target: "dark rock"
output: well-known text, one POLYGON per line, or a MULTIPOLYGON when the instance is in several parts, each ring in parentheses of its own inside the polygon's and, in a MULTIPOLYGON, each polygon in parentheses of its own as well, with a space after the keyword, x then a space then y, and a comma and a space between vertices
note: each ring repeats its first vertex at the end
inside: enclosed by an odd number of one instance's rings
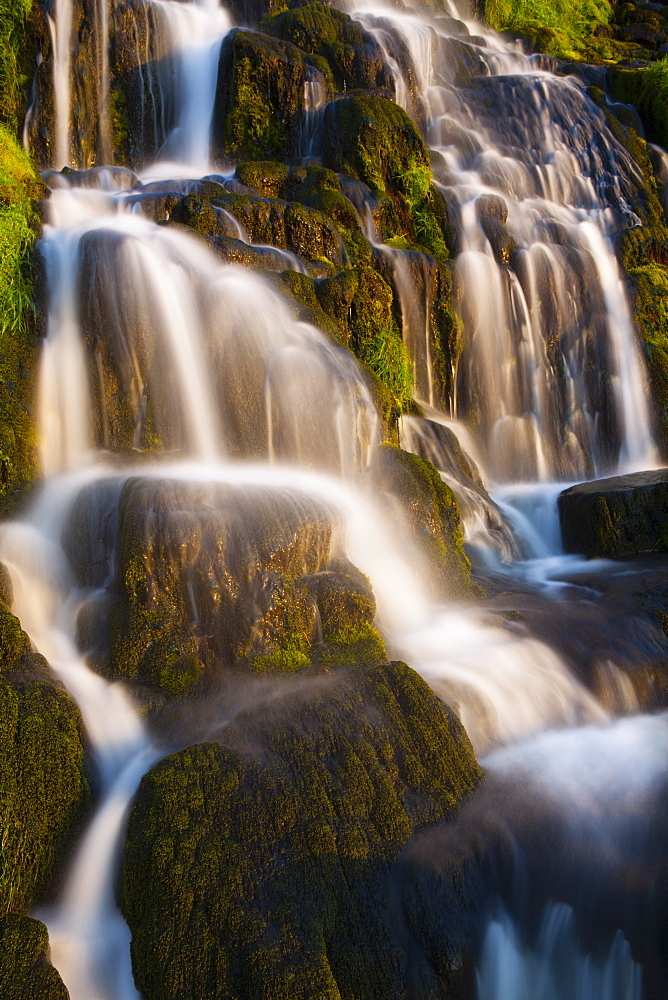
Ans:
POLYGON ((627 41, 642 42, 652 44, 656 41, 658 34, 655 26, 651 24, 639 23, 635 23, 625 27, 622 31, 622 38, 627 41))
POLYGON ((668 469, 626 475, 577 485, 561 493, 558 502, 564 547, 567 552, 581 553, 588 556, 616 558, 645 552, 668 551, 668 469))
MULTIPOLYGON (((143 779, 129 822, 123 873, 123 908, 132 932, 133 968, 144 1000, 184 993, 196 1000, 212 997, 249 999, 271 994, 276 1000, 292 1000, 296 997, 405 998, 408 959, 393 907, 392 865, 416 828, 453 816, 480 779, 480 771, 462 727, 419 678, 402 663, 293 682, 284 679, 264 689, 256 687, 247 706, 211 742, 193 746, 164 760, 143 779)), ((449 950, 450 970, 442 970, 441 990, 462 963, 465 941, 449 950)), ((466 887, 459 882, 446 901, 457 912, 467 905, 466 887)))
MULTIPOLYGON (((28 650, 10 662, 4 649, 0 682, 0 786, 3 790, 3 808, 0 820, 0 857, 6 874, 0 882, 0 916, 31 907, 44 889, 62 874, 61 866, 74 836, 79 830, 89 803, 89 790, 84 768, 84 745, 83 724, 77 707, 64 690, 54 684, 44 658, 29 652, 28 637, 21 633, 28 650)), ((0 984, 5 970, 4 958, 0 958, 0 984)), ((0 954, 6 941, 0 926, 0 954)))

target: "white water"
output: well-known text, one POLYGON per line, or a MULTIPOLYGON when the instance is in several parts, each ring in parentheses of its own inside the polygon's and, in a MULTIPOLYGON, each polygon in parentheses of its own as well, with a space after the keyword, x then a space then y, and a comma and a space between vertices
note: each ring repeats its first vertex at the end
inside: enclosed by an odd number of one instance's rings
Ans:
MULTIPOLYGON (((656 462, 647 403, 647 387, 622 279, 609 238, 613 231, 636 221, 622 188, 621 174, 637 182, 637 169, 606 127, 573 78, 562 79, 538 70, 532 60, 474 22, 466 22, 471 36, 450 35, 442 23, 383 6, 355 11, 385 49, 392 30, 409 48, 423 103, 429 110, 428 140, 437 157, 436 178, 461 241, 456 262, 458 310, 464 324, 464 351, 459 361, 455 416, 476 425, 488 474, 497 482, 590 478, 618 468, 650 468, 656 462), (606 385, 591 386, 584 374, 590 367, 609 371, 612 391, 602 408, 615 416, 604 428, 598 398, 606 385), (456 75, 458 55, 462 44, 484 73, 470 81, 456 75), (508 240, 508 233, 516 246, 495 250, 495 239, 508 240), (627 219, 613 218, 613 209, 627 219)), ((395 67, 397 98, 410 110, 407 81, 395 67)), ((424 400, 433 404, 432 386, 423 378, 416 382, 424 400)))
POLYGON ((168 40, 167 46, 176 62, 177 84, 174 88, 176 124, 168 136, 159 154, 159 159, 190 167, 193 176, 202 176, 210 171, 210 137, 220 51, 223 39, 231 27, 231 20, 226 10, 219 5, 218 0, 200 0, 190 3, 183 3, 178 0, 150 0, 160 15, 168 40))
POLYGON ((49 19, 49 25, 53 50, 53 75, 55 124, 55 134, 54 138, 56 167, 71 166, 70 133, 70 113, 71 101, 70 92, 72 29, 72 0, 56 0, 55 20, 49 19))
POLYGON ((628 944, 620 932, 615 938, 607 958, 594 958, 580 949, 574 925, 573 911, 568 905, 561 903, 548 905, 534 948, 520 942, 515 924, 504 910, 487 927, 477 974, 477 1000, 642 1000, 642 969, 632 961, 628 944))

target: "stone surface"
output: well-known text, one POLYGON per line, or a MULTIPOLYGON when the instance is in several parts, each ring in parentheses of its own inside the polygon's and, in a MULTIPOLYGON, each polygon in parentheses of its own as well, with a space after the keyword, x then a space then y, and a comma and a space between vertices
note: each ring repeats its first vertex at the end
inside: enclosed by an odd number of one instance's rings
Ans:
POLYGON ((619 557, 648 552, 668 551, 668 469, 636 473, 577 485, 560 494, 558 504, 564 547, 567 552, 580 553, 593 557, 619 557))
MULTIPOLYGON (((230 1000, 339 1000, 343 998, 398 1000, 405 998, 411 960, 433 978, 428 961, 408 953, 400 928, 405 915, 397 906, 391 872, 399 853, 417 828, 453 817, 480 780, 481 772, 462 726, 405 664, 393 664, 305 679, 278 678, 244 694, 248 708, 202 743, 166 758, 143 779, 129 822, 123 874, 123 908, 132 932, 133 967, 143 1000, 175 998, 230 1000)), ((442 948, 450 967, 441 969, 436 996, 449 997, 448 979, 463 961, 462 939, 442 948)), ((440 900, 453 915, 466 905, 468 888, 456 880, 440 900)))

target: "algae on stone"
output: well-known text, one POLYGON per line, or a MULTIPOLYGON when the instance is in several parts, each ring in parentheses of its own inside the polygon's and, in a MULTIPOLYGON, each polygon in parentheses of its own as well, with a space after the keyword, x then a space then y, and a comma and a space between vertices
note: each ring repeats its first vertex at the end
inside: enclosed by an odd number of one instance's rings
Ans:
POLYGON ((405 995, 406 957, 388 916, 391 866, 415 829, 451 816, 480 780, 480 771, 460 723, 403 663, 294 681, 284 678, 220 732, 217 741, 193 746, 164 760, 144 777, 129 821, 123 873, 123 909, 132 931, 133 968, 144 1000, 183 995, 192 998, 302 1000, 313 997, 397 1000, 405 995))

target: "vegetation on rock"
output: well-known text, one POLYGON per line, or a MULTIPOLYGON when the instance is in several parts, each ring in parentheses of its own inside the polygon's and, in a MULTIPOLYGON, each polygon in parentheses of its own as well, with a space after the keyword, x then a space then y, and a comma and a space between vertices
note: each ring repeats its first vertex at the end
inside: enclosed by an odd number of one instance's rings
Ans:
POLYGON ((0 995, 7 1000, 69 1000, 69 994, 58 973, 48 962, 49 948, 47 929, 42 923, 24 916, 10 914, 0 918, 0 995))
POLYGON ((133 934, 133 962, 139 988, 146 1000, 171 996, 256 999, 403 997, 405 961, 386 907, 390 867, 413 831, 426 823, 451 817, 480 780, 480 771, 461 725, 416 675, 401 663, 320 678, 296 685, 284 679, 253 709, 240 713, 215 742, 193 746, 164 760, 143 779, 130 819, 123 872, 123 908, 133 934))
POLYGON ((35 471, 35 437, 33 407, 35 365, 36 359, 34 283, 31 254, 39 231, 39 220, 36 210, 36 201, 45 192, 26 156, 7 129, 0 124, 0 504, 31 480, 35 471))

